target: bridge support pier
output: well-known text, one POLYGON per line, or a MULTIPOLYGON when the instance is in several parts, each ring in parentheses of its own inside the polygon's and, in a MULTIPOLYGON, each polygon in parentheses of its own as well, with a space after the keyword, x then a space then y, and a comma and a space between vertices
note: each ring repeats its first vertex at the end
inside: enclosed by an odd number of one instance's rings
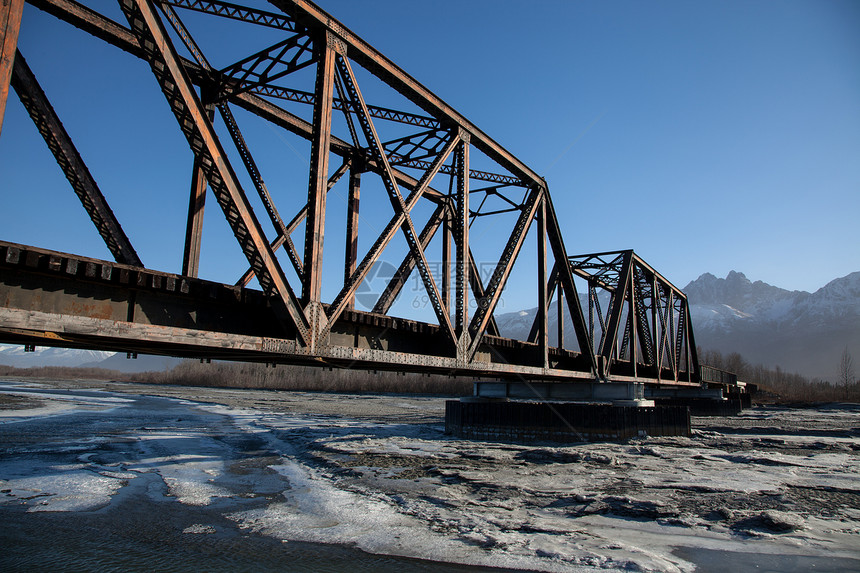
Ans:
POLYGON ((733 394, 725 395, 723 388, 719 387, 708 387, 704 386, 699 388, 646 388, 645 395, 649 398, 653 399, 657 405, 685 406, 689 408, 692 415, 697 416, 729 416, 739 414, 743 409, 751 406, 749 394, 733 394))
POLYGON ((475 382, 472 397, 446 402, 446 432, 461 438, 516 442, 542 441, 568 443, 588 441, 626 439, 643 436, 690 436, 690 410, 684 405, 655 405, 653 400, 646 399, 644 383, 635 381, 613 382, 582 382, 576 383, 533 381, 515 381, 475 382))
POLYGON ((672 388, 645 388, 645 395, 650 398, 655 399, 701 399, 724 400, 723 389, 702 387, 696 388, 680 388, 674 387, 672 388))
POLYGON ((690 411, 686 406, 633 406, 598 403, 535 401, 511 401, 504 398, 474 398, 446 401, 445 432, 460 438, 518 443, 539 442, 553 442, 565 444, 590 441, 619 440, 648 436, 691 436, 690 411))
POLYGON ((481 398, 504 398, 518 400, 551 401, 593 403, 606 403, 618 406, 643 407, 650 407, 655 405, 654 401, 646 398, 644 382, 578 382, 572 383, 532 381, 499 381, 497 382, 475 382, 473 396, 481 398))

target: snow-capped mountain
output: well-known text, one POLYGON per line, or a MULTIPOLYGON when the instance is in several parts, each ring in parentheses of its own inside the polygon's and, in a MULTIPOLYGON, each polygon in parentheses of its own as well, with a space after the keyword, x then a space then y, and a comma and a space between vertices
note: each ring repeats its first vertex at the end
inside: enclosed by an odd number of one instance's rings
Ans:
POLYGON ((38 346, 31 352, 25 352, 24 347, 20 345, 0 344, 0 365, 12 366, 19 368, 36 368, 46 366, 75 367, 90 367, 127 372, 158 371, 169 369, 180 363, 182 359, 163 356, 141 355, 134 359, 128 359, 126 353, 107 351, 55 348, 38 346))
POLYGON ((33 352, 25 352, 24 346, 16 345, 0 344, 0 364, 22 368, 49 366, 57 366, 76 367, 100 362, 114 355, 114 352, 45 347, 37 346, 33 352))
POLYGON ((834 380, 840 357, 846 346, 854 356, 860 355, 860 271, 832 281, 814 293, 784 290, 759 281, 752 282, 742 274, 732 271, 723 280, 706 273, 683 288, 690 302, 692 318, 697 344, 704 348, 739 353, 752 363, 761 363, 770 367, 780 366, 783 370, 800 373, 810 377, 834 380))
MULTIPOLYGON (((860 271, 832 281, 814 293, 785 290, 760 281, 750 281, 744 274, 732 271, 724 278, 718 278, 708 272, 683 288, 689 300, 696 343, 704 349, 740 353, 748 362, 773 368, 777 366, 789 372, 798 372, 806 376, 834 380, 839 360, 844 348, 860 360, 860 271)), ((502 335, 520 339, 526 339, 537 309, 497 315, 497 322, 502 335)), ((565 345, 571 348, 576 347, 573 329, 567 317, 565 328, 565 345)), ((550 312, 550 344, 556 344, 555 312, 550 312)), ((586 309, 586 302, 580 292, 582 308, 586 309)))

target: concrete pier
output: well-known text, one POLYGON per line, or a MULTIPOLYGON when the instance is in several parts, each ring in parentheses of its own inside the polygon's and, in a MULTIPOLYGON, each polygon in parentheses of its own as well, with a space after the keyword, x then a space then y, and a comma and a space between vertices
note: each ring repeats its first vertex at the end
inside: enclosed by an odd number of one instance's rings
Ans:
POLYGON ((654 400, 657 405, 674 406, 688 406, 693 416, 726 416, 737 415, 745 408, 751 407, 751 394, 745 392, 726 392, 720 387, 704 387, 698 388, 645 388, 645 396, 654 400))
POLYGON ((525 400, 613 404, 619 406, 644 407, 656 406, 654 401, 646 397, 644 384, 640 382, 582 382, 568 383, 533 381, 501 381, 497 382, 474 382, 474 396, 485 398, 505 398, 513 400, 525 400))
POLYGON ((461 438, 509 442, 551 442, 570 443, 606 440, 620 440, 643 436, 689 436, 691 432, 689 409, 685 406, 626 406, 557 402, 539 402, 507 401, 500 399, 470 399, 446 401, 445 432, 461 438))

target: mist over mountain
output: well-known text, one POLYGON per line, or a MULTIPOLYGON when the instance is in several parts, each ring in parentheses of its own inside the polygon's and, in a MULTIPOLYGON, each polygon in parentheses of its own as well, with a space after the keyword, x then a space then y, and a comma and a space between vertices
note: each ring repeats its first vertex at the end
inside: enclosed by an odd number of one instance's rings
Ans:
MULTIPOLYGON (((743 273, 732 271, 723 279, 707 272, 682 289, 688 296, 696 344, 707 350, 718 350, 725 354, 737 351, 750 363, 799 373, 810 378, 834 380, 842 351, 847 346, 852 355, 860 359, 860 271, 832 281, 814 293, 787 290, 759 281, 750 281, 743 273)), ((497 321, 502 335, 526 340, 536 312, 535 308, 499 315, 497 321)), ((576 347, 572 324, 566 312, 565 345, 572 348, 576 347)), ((550 344, 556 344, 557 334, 555 310, 549 315, 550 331, 550 344)), ((588 302, 580 292, 580 303, 585 310, 588 302)))

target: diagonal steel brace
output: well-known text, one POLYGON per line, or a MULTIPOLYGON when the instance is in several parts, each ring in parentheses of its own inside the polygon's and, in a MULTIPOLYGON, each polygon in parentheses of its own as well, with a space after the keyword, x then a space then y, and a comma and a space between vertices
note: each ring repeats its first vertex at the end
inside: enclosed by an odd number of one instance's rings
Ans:
POLYGON ((306 344, 311 343, 308 321, 273 252, 213 128, 160 19, 157 15, 151 0, 120 0, 120 5, 139 44, 196 158, 200 163, 210 185, 241 247, 265 292, 278 302, 273 306, 283 319, 288 319, 294 324, 301 341, 306 344))

